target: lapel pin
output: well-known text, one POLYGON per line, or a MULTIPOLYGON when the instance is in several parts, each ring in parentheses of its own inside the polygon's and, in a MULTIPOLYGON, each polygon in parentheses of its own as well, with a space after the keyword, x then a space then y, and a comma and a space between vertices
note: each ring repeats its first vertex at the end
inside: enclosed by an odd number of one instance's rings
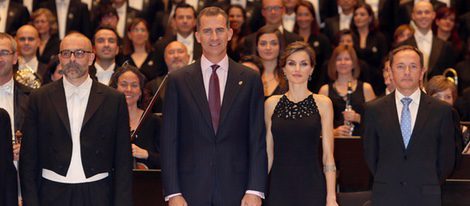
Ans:
POLYGON ((239 81, 238 84, 241 85, 243 84, 243 81, 239 81))
POLYGON ((71 12, 68 16, 69 19, 73 19, 74 17, 74 16, 71 12))
POLYGON ((12 11, 10 13, 9 11, 9 16, 12 17, 16 14, 12 11))

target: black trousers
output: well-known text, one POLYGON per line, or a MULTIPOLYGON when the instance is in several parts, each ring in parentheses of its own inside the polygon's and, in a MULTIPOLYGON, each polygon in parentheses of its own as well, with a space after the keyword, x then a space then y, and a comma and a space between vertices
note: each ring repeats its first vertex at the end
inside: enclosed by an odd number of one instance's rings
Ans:
POLYGON ((107 176, 107 178, 97 181, 88 183, 68 184, 60 183, 52 181, 42 178, 41 182, 40 193, 40 197, 41 206, 104 206, 113 205, 112 185, 111 178, 107 176))

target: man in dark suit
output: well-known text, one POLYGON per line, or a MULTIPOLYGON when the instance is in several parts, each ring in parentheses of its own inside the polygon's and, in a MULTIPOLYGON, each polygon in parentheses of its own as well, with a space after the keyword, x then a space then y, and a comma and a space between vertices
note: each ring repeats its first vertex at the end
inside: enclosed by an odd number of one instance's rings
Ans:
POLYGON ((455 128, 451 106, 425 94, 420 89, 420 82, 425 72, 423 66, 423 55, 417 48, 406 45, 395 49, 391 55, 391 76, 397 89, 390 94, 377 100, 366 104, 363 120, 364 126, 363 142, 365 158, 370 170, 374 177, 374 182, 372 190, 372 205, 385 206, 410 205, 417 205, 436 206, 441 205, 441 190, 440 186, 453 169, 455 158, 455 128))
MULTIPOLYGON (((284 38, 283 40, 287 45, 293 42, 298 41, 303 41, 303 38, 298 35, 294 33, 289 32, 285 30, 282 24, 282 18, 285 12, 285 8, 283 4, 282 0, 262 0, 262 14, 266 23, 265 26, 270 26, 275 28, 279 28, 284 38)), ((246 36, 243 41, 242 50, 242 55, 256 55, 256 37, 257 33, 256 32, 246 36)))
POLYGON ((158 75, 166 74, 168 71, 164 61, 164 51, 166 47, 170 42, 175 41, 179 41, 183 43, 186 47, 190 56, 190 62, 193 62, 193 60, 197 60, 201 57, 202 51, 201 44, 197 42, 195 37, 194 32, 196 25, 196 12, 192 6, 185 3, 183 3, 176 6, 173 18, 175 23, 176 29, 176 34, 165 37, 156 42, 155 46, 155 50, 157 58, 158 69, 160 74, 158 75))
POLYGON ((35 27, 31 25, 25 25, 20 27, 17 32, 15 37, 17 42, 18 48, 18 67, 14 69, 16 72, 19 71, 29 70, 34 74, 33 78, 41 83, 44 83, 44 79, 47 72, 47 66, 39 61, 36 55, 40 44, 40 38, 39 33, 35 27))
POLYGON ((66 34, 72 31, 76 31, 89 36, 91 35, 90 12, 89 12, 87 4, 83 3, 79 0, 68 0, 60 1, 58 4, 56 0, 46 0, 40 4, 40 7, 49 9, 56 17, 58 25, 58 33, 61 40, 66 34))
POLYGON ((88 74, 88 67, 92 64, 94 57, 90 40, 81 33, 73 33, 66 36, 61 42, 59 57, 60 63, 63 68, 64 78, 42 87, 31 94, 27 114, 24 125, 24 135, 20 158, 20 178, 24 205, 76 205, 80 206, 97 205, 132 205, 132 168, 131 147, 129 139, 129 120, 126 101, 123 95, 116 91, 91 79, 88 74))
MULTIPOLYGON (((396 18, 395 22, 396 22, 395 28, 403 24, 409 24, 411 20, 412 12, 413 14, 413 9, 415 6, 415 0, 407 0, 403 1, 400 1, 399 5, 398 6, 396 18)), ((430 0, 429 3, 431 3, 435 12, 438 9, 446 6, 446 4, 437 0, 430 0)))
POLYGON ((358 1, 359 0, 337 0, 337 5, 341 8, 341 12, 336 16, 325 19, 325 26, 323 32, 323 33, 329 37, 332 44, 334 44, 337 37, 339 31, 345 29, 349 29, 350 27, 351 22, 353 18, 353 14, 355 5, 357 5, 358 1))
POLYGON ((119 66, 116 63, 116 57, 119 52, 118 35, 115 30, 109 27, 101 27, 96 30, 93 39, 94 51, 96 55, 95 63, 89 68, 89 73, 92 79, 96 80, 105 85, 109 85, 112 76, 119 66))
POLYGON ((7 206, 18 206, 16 169, 13 163, 12 140, 11 135, 12 135, 9 115, 4 109, 0 108, 0 171, 0 205, 7 206))
POLYGON ((17 2, 21 4, 26 7, 29 13, 32 14, 35 10, 39 8, 39 0, 29 0, 31 1, 23 0, 14 0, 12 1, 17 2))
POLYGON ((425 81, 436 75, 441 75, 446 68, 453 67, 455 62, 454 53, 449 42, 445 42, 434 35, 431 28, 435 18, 435 13, 432 4, 428 2, 418 2, 414 7, 412 15, 412 19, 416 26, 416 30, 413 37, 410 38, 401 44, 417 47, 423 53, 424 59, 424 66, 427 70, 425 77, 425 81))
POLYGON ((17 2, 9 0, 3 0, 5 1, 0 1, 0 13, 4 14, 0 16, 0 32, 5 32, 9 34, 14 36, 16 32, 17 29, 23 25, 28 23, 29 21, 30 15, 27 8, 21 4, 17 2))
POLYGON ((150 19, 148 16, 151 29, 150 35, 150 39, 153 43, 164 37, 170 36, 174 35, 176 31, 175 32, 173 27, 174 23, 174 16, 177 4, 184 3, 184 0, 169 0, 164 9, 156 12, 157 13, 153 13, 147 14, 147 16, 151 15, 155 15, 150 19))
POLYGON ((165 197, 170 206, 188 205, 199 206, 207 205, 218 206, 261 206, 261 199, 264 195, 267 176, 267 164, 265 134, 263 117, 264 111, 263 103, 264 99, 262 85, 259 75, 252 70, 229 59, 226 53, 227 43, 231 38, 233 33, 228 24, 228 15, 218 7, 209 7, 202 10, 198 18, 198 28, 196 34, 197 39, 203 47, 203 55, 200 60, 182 69, 169 73, 163 112, 164 116, 161 140, 162 175, 165 197))
POLYGON ((399 2, 395 0, 361 0, 362 2, 367 3, 371 5, 375 13, 375 11, 377 11, 375 15, 379 18, 377 18, 379 24, 378 25, 380 30, 387 36, 389 40, 393 40, 393 35, 395 30, 395 26, 394 22, 398 5, 399 2), (375 4, 374 6, 374 2, 376 2, 375 4))

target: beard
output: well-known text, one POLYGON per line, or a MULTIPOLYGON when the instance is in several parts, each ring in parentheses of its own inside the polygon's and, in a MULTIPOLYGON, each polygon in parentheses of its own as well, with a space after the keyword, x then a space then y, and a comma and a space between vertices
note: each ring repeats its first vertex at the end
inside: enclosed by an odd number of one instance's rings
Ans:
POLYGON ((63 75, 69 78, 78 78, 84 76, 85 72, 86 74, 86 69, 81 68, 81 67, 82 66, 75 62, 69 62, 69 63, 62 65, 63 69, 62 71, 63 75))

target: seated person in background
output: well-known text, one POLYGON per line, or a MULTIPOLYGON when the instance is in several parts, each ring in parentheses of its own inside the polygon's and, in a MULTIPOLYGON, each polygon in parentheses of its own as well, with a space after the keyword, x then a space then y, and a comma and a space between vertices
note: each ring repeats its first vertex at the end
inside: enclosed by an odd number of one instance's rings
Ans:
MULTIPOLYGON (((189 64, 189 55, 186 46, 182 43, 177 41, 173 41, 165 47, 165 52, 164 57, 166 65, 168 69, 168 74, 174 71, 184 67, 189 64)), ((162 83, 165 76, 160 76, 149 82, 145 85, 144 94, 144 104, 146 108, 149 105, 151 100, 155 94, 162 83)), ((155 103, 152 108, 152 112, 157 113, 162 113, 163 100, 165 95, 165 83, 162 87, 155 103)))
POLYGON ((15 167, 13 163, 12 139, 11 135, 12 135, 9 115, 4 109, 0 108, 0 171, 0 205, 5 206, 18 206, 17 185, 17 176, 15 167))
POLYGON ((33 12, 31 17, 31 21, 33 26, 38 30, 40 37, 40 41, 39 48, 37 53, 37 57, 39 61, 47 65, 53 57, 56 57, 59 52, 59 48, 60 40, 58 34, 58 25, 57 20, 50 10, 44 8, 40 8, 33 12))
POLYGON ((383 94, 379 96, 382 96, 387 95, 391 93, 395 90, 395 86, 391 78, 390 69, 390 61, 388 57, 389 56, 387 56, 383 65, 384 65, 383 72, 384 83, 386 86, 386 87, 383 94))
POLYGON ((358 80, 360 69, 355 51, 352 47, 340 45, 334 49, 333 53, 328 65, 328 75, 333 82, 333 83, 326 84, 321 87, 319 93, 320 94, 330 97, 333 104, 334 112, 334 136, 353 136, 361 135, 360 129, 361 117, 363 110, 364 103, 376 98, 373 89, 369 83, 358 80), (350 108, 346 108, 349 101, 350 108), (349 91, 351 95, 347 95, 349 91))
POLYGON ((99 27, 96 31, 92 40, 93 44, 95 53, 95 63, 90 67, 89 72, 91 78, 97 80, 104 85, 108 85, 112 75, 116 70, 118 66, 116 64, 116 57, 119 52, 119 39, 118 35, 114 29, 110 27, 99 27))
POLYGON ((22 75, 25 82, 21 81, 23 84, 32 88, 37 88, 43 84, 44 80, 44 76, 47 71, 47 66, 39 61, 36 55, 38 48, 40 44, 40 39, 38 30, 32 25, 24 25, 19 28, 16 34, 15 38, 17 43, 18 49, 18 61, 17 68, 14 69, 16 73, 15 78, 18 81, 17 75, 25 72, 31 74, 31 78, 27 78, 26 75, 22 75), (29 83, 31 81, 36 81, 39 83, 36 85, 29 83))
POLYGON ((252 55, 248 55, 246 56, 242 56, 238 62, 247 67, 248 67, 253 70, 258 72, 259 73, 262 71, 264 71, 263 63, 262 62, 257 56, 252 55))
POLYGON ((144 74, 148 81, 153 79, 164 74, 157 65, 157 57, 155 52, 154 52, 149 40, 149 33, 148 26, 147 22, 143 19, 139 18, 134 18, 127 28, 127 34, 124 39, 123 52, 124 57, 124 61, 128 61, 129 64, 138 68, 141 73, 144 74))
MULTIPOLYGON (((145 80, 145 76, 140 73, 138 69, 130 65, 128 65, 118 69, 113 75, 110 84, 111 87, 115 88, 120 92, 124 93, 128 107, 129 117, 129 122, 132 135, 139 124, 144 112, 138 105, 141 101, 145 80)), ((159 139, 160 129, 160 121, 157 116, 153 114, 149 114, 146 119, 143 120, 142 124, 133 141, 132 148, 132 155, 136 160, 137 164, 144 165, 148 169, 160 169, 159 139)))
POLYGON ((413 27, 408 24, 405 24, 398 26, 394 33, 393 37, 394 41, 392 45, 393 49, 394 48, 398 46, 403 42, 407 40, 411 37, 413 37, 415 30, 413 27))

